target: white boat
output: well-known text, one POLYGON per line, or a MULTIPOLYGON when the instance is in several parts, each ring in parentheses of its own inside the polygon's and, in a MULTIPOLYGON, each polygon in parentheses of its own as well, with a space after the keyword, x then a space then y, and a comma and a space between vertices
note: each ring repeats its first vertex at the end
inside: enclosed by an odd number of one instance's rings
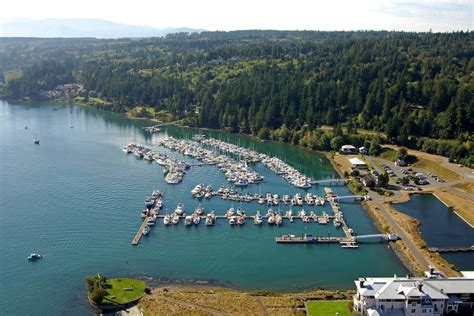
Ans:
POLYGON ((229 208, 226 214, 226 217, 232 217, 234 214, 234 208, 232 207, 230 208, 229 208))
POLYGON ((148 209, 143 209, 141 212, 141 216, 142 218, 146 218, 148 215, 148 211, 149 213, 148 209))
POLYGON ((165 225, 170 225, 171 220, 171 216, 167 214, 166 214, 163 219, 164 226, 165 225))
POLYGON ((189 226, 192 225, 193 221, 193 217, 188 215, 188 216, 185 217, 185 221, 184 222, 185 226, 189 226))
POLYGON ((146 236, 148 235, 150 231, 150 227, 146 225, 145 225, 143 229, 143 235, 146 236))
POLYGON ((215 219, 215 215, 213 211, 211 213, 207 214, 206 218, 205 223, 207 226, 211 226, 214 225, 215 219))
POLYGON ((201 205, 200 203, 195 209, 195 213, 199 215, 202 215, 204 213, 204 209, 201 205))
POLYGON ((246 186, 248 185, 248 181, 244 179, 240 178, 233 184, 236 186, 246 186))
POLYGON ((31 254, 26 258, 30 261, 35 261, 42 258, 43 256, 41 254, 33 253, 31 254))
POLYGON ((263 222, 263 218, 258 210, 257 213, 255 215, 254 220, 254 224, 257 225, 261 225, 263 222))
POLYGON ((259 205, 260 204, 264 204, 266 201, 264 197, 262 196, 260 196, 258 200, 259 205))
POLYGON ((279 226, 282 224, 282 217, 278 214, 276 215, 275 216, 275 224, 279 226))
POLYGON ((177 208, 176 206, 175 213, 178 215, 183 215, 184 213, 184 205, 182 203, 178 203, 177 208))
POLYGON ((156 222, 156 217, 154 214, 153 216, 149 216, 147 220, 147 225, 150 226, 154 226, 156 222))
POLYGON ((269 217, 268 218, 268 224, 272 225, 275 224, 275 216, 273 215, 269 217))
POLYGON ((231 226, 236 224, 237 222, 236 216, 231 216, 229 219, 229 223, 231 226))
POLYGON ((194 225, 198 225, 199 224, 201 219, 200 216, 194 216, 193 219, 193 223, 194 225))
POLYGON ((179 223, 179 219, 180 219, 179 215, 175 214, 174 213, 171 219, 172 224, 175 225, 179 223))
POLYGON ((241 208, 240 207, 238 208, 236 213, 238 214, 236 215, 243 216, 245 215, 245 211, 241 208))

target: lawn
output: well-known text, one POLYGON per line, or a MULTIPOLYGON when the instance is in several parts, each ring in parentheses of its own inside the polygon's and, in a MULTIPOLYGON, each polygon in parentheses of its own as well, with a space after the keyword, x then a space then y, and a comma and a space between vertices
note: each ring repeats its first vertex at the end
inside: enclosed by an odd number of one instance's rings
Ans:
POLYGON ((350 301, 309 301, 307 304, 307 311, 308 315, 313 316, 311 315, 318 316, 332 316, 336 315, 336 312, 339 313, 339 316, 352 316, 352 312, 349 308, 350 301))
POLYGON ((104 304, 124 304, 133 301, 137 300, 145 295, 146 284, 142 281, 134 279, 126 278, 108 279, 103 286, 104 289, 107 293, 102 302, 104 304))

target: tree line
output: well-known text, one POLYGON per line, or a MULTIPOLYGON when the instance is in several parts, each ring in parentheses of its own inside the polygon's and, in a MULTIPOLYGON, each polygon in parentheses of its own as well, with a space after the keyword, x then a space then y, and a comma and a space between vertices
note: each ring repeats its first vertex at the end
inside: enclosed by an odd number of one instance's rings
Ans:
POLYGON ((474 65, 473 32, 436 33, 372 32, 345 32, 237 31, 233 32, 203 32, 199 34, 172 34, 162 38, 106 40, 85 39, 72 42, 68 40, 17 40, 0 45, 1 69, 3 73, 3 96, 13 98, 33 96, 41 89, 50 89, 59 84, 73 81, 82 82, 88 91, 93 91, 114 104, 113 110, 124 111, 138 105, 168 110, 177 119, 185 119, 188 125, 221 129, 236 133, 246 133, 265 138, 300 144, 315 149, 335 149, 336 145, 357 138, 361 144, 381 141, 354 133, 358 129, 377 131, 386 135, 385 141, 444 155, 472 165, 473 103, 473 77, 474 65), (343 127, 348 133, 326 133, 318 128, 324 125, 343 127), (23 75, 8 79, 11 70, 23 75))

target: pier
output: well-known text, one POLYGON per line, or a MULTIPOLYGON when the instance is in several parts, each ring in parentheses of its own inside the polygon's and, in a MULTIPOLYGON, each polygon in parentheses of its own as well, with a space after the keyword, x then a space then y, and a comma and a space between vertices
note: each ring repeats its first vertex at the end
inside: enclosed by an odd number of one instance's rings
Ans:
POLYGON ((135 236, 133 240, 132 241, 132 245, 137 245, 139 242, 143 234, 143 230, 146 225, 147 225, 147 218, 145 218, 143 222, 135 236))

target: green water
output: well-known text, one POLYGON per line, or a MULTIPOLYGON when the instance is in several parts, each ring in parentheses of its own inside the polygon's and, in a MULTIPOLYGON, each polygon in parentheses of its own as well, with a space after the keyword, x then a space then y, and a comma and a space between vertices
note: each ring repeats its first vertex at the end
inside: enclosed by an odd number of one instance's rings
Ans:
MULTIPOLYGON (((286 223, 281 227, 255 227, 250 221, 242 227, 231 227, 222 220, 214 227, 187 227, 183 225, 164 227, 160 221, 136 248, 130 244, 141 222, 139 211, 144 205, 144 199, 155 187, 166 191, 166 203, 170 211, 181 201, 189 212, 198 202, 190 198, 190 190, 198 183, 212 184, 214 188, 227 183, 222 172, 213 166, 191 168, 181 184, 173 186, 164 183, 162 169, 156 164, 140 160, 121 151, 123 145, 134 142, 146 145, 163 152, 168 152, 157 146, 158 139, 167 135, 190 137, 196 130, 170 127, 151 137, 141 130, 149 122, 128 119, 119 114, 77 106, 40 103, 14 103, 0 102, 0 247, 2 254, 0 261, 0 314, 88 314, 92 312, 85 303, 84 276, 100 272, 108 276, 146 276, 165 279, 210 281, 240 289, 266 289, 278 291, 292 291, 311 288, 354 288, 353 280, 362 276, 382 276, 407 273, 398 259, 384 244, 362 244, 358 250, 343 249, 336 245, 277 245, 275 235, 310 233, 326 236, 339 236, 343 233, 331 225, 304 224, 300 222, 286 223), (32 252, 41 252, 46 256, 38 262, 27 262, 26 257, 32 252), (35 133, 41 139, 41 146, 32 144, 35 133)), ((290 145, 259 142, 248 137, 215 132, 205 132, 216 137, 280 157, 315 179, 335 177, 335 171, 324 157, 290 145)), ((243 191, 295 194, 296 189, 258 163, 253 167, 266 177, 266 182, 258 186, 250 186, 243 191)), ((345 203, 343 209, 347 221, 359 235, 377 232, 370 219, 359 204, 345 203)), ((231 203, 216 198, 202 203, 206 209, 213 208, 223 214, 231 203)), ((241 205, 251 214, 260 207, 258 203, 241 205)), ((317 213, 330 212, 329 205, 313 208, 317 213)), ((335 187, 334 191, 340 194, 349 194, 346 187, 335 187)), ((311 191, 321 195, 323 187, 314 187, 311 191)), ((192 161, 176 153, 170 153, 181 159, 192 161)))

